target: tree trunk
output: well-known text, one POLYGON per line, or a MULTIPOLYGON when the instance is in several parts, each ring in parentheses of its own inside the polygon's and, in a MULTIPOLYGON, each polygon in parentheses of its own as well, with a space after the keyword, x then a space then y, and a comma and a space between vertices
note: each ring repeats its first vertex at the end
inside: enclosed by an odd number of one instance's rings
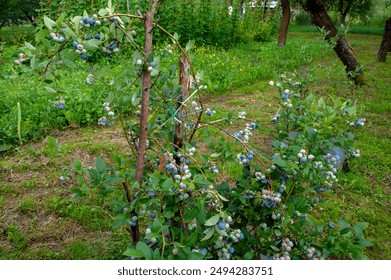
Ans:
POLYGON ((280 24, 278 40, 278 46, 284 46, 286 45, 286 41, 288 28, 290 21, 290 0, 281 0, 282 12, 282 19, 280 24))
POLYGON ((175 120, 174 143, 174 148, 176 152, 183 147, 185 125, 186 107, 183 103, 186 99, 188 95, 190 87, 190 82, 189 75, 190 65, 185 55, 182 52, 179 59, 179 84, 181 87, 181 91, 177 99, 177 110, 178 112, 175 120))
POLYGON ((351 9, 350 3, 347 3, 347 6, 344 10, 344 0, 339 0, 338 6, 338 10, 340 14, 340 23, 341 25, 345 25, 346 23, 346 19, 348 12, 349 14, 350 7, 351 9))
POLYGON ((386 62, 387 52, 390 52, 391 50, 391 18, 386 19, 385 30, 383 37, 378 53, 377 58, 379 62, 386 62))
POLYGON ((363 85, 364 83, 363 71, 358 61, 352 48, 345 37, 339 34, 327 12, 323 0, 307 0, 303 5, 303 7, 309 14, 313 23, 320 28, 324 28, 327 33, 325 40, 333 45, 334 50, 342 62, 345 66, 348 77, 354 81, 357 85, 363 85))

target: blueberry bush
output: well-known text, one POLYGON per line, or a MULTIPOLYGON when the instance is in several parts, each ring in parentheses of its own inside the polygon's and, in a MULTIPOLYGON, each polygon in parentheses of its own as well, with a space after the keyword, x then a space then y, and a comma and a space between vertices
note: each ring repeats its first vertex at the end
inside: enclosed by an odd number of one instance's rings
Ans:
POLYGON ((27 65, 53 81, 52 86, 46 86, 45 90, 56 97, 51 106, 60 111, 70 106, 56 86, 61 85, 61 76, 71 68, 86 64, 90 72, 83 81, 87 85, 98 83, 106 90, 107 98, 99 105, 101 114, 97 120, 99 125, 110 127, 115 121, 120 122, 130 150, 130 156, 115 156, 112 165, 98 157, 94 166, 83 166, 79 160, 61 176, 61 184, 72 189, 75 199, 87 197, 93 192, 111 200, 111 209, 115 214, 114 227, 126 227, 130 234, 129 247, 123 254, 132 259, 365 259, 363 250, 372 244, 364 239, 363 232, 368 223, 349 224, 343 220, 326 222, 317 216, 324 199, 323 194, 332 190, 340 172, 349 168, 349 159, 360 156, 360 151, 353 148, 355 130, 365 124, 365 119, 358 118, 358 109, 355 101, 338 98, 320 98, 311 92, 311 71, 281 74, 276 81, 270 81, 269 86, 275 87, 279 106, 269 120, 249 120, 245 111, 232 112, 221 118, 216 107, 206 107, 201 96, 209 88, 202 83, 202 72, 195 72, 189 55, 194 41, 181 46, 178 34, 169 32, 154 20, 160 1, 154 0, 139 6, 134 14, 118 13, 111 1, 96 14, 85 14, 68 19, 65 15, 55 20, 44 17, 45 28, 37 33, 35 46, 27 42, 15 63, 19 68, 27 65), (117 78, 107 79, 105 74, 111 68, 94 63, 105 57, 108 63, 113 55, 133 61, 117 78), (152 38, 155 29, 165 34, 170 42, 163 50, 154 50, 152 38), (270 126, 274 135, 268 144, 258 142, 254 139, 261 126, 270 126), (168 66, 163 61, 172 60, 172 56, 179 56, 179 66, 168 66))

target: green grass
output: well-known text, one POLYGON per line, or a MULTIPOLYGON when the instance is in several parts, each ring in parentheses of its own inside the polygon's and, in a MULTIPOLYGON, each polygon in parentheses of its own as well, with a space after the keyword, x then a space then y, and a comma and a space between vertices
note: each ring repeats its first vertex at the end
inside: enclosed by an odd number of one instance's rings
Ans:
MULTIPOLYGON (((391 98, 390 63, 376 63, 376 53, 382 37, 376 35, 347 35, 365 70, 366 86, 358 88, 346 79, 343 67, 331 49, 323 41, 318 33, 292 33, 288 34, 288 46, 276 49, 275 42, 243 45, 224 51, 211 48, 201 48, 193 51, 195 67, 203 69, 209 91, 205 92, 206 106, 216 106, 216 117, 224 117, 230 111, 247 111, 249 118, 260 119, 263 125, 256 141, 260 146, 260 150, 268 152, 268 128, 271 116, 276 112, 276 91, 267 85, 269 80, 275 80, 276 75, 305 67, 313 68, 315 81, 310 89, 317 94, 356 98, 362 109, 363 117, 367 118, 367 125, 356 133, 357 146, 361 151, 362 157, 351 162, 351 171, 341 175, 340 182, 333 192, 327 195, 328 202, 318 216, 325 221, 343 218, 352 223, 363 221, 371 223, 364 234, 375 245, 366 251, 370 259, 391 259, 391 245, 389 237, 391 229, 391 196, 390 159, 391 133, 389 124, 391 98)), ((29 122, 22 123, 26 145, 0 154, 0 208, 5 215, 0 217, 0 259, 120 259, 129 238, 127 232, 111 228, 110 204, 102 203, 94 193, 90 199, 72 202, 71 185, 61 186, 59 179, 63 168, 71 168, 74 159, 80 159, 85 166, 93 165, 96 157, 101 156, 108 160, 115 154, 123 154, 127 145, 121 137, 121 129, 116 125, 113 130, 95 126, 95 117, 101 112, 97 111, 96 115, 91 114, 91 121, 84 124, 89 126, 59 131, 52 125, 45 126, 49 120, 38 118, 38 113, 30 117, 29 122), (28 129, 37 131, 36 137, 28 137, 28 129), (45 138, 48 133, 54 133, 52 138, 45 138)), ((11 135, 9 139, 17 139, 13 124, 14 103, 31 97, 34 102, 22 101, 22 112, 37 111, 51 112, 51 100, 42 88, 44 84, 35 74, 27 73, 17 78, 24 82, 14 86, 14 79, 0 81, 0 91, 11 113, 3 119, 12 129, 6 131, 11 135), (34 86, 27 83, 31 78, 34 86)), ((87 74, 83 69, 79 69, 70 75, 66 75, 59 85, 66 96, 75 98, 73 105, 80 101, 98 107, 107 96, 106 89, 101 85, 87 88, 83 81, 87 74)), ((227 164, 224 168, 238 177, 241 173, 232 164, 227 164)), ((118 73, 126 67, 126 63, 115 68, 113 73, 118 73)))
MULTIPOLYGON (((384 33, 384 26, 372 25, 357 24, 353 24, 348 27, 348 34, 358 34, 379 35, 383 35, 384 33)), ((312 24, 306 25, 301 25, 291 24, 289 27, 289 32, 317 32, 318 30, 316 26, 312 24)))

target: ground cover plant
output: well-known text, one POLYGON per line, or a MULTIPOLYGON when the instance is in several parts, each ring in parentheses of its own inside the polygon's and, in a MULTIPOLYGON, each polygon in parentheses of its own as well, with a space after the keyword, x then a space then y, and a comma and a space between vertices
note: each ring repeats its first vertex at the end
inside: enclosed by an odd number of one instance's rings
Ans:
MULTIPOLYGON (((352 146, 354 138, 360 139, 360 127, 367 123, 355 101, 363 92, 342 78, 340 67, 325 65, 322 69, 314 66, 314 62, 324 64, 315 48, 302 48, 298 60, 289 59, 294 47, 279 52, 287 64, 263 63, 270 71, 258 70, 246 71, 248 80, 240 81, 241 74, 232 75, 233 84, 214 76, 225 76, 212 65, 206 84, 193 83, 192 93, 207 89, 221 93, 235 86, 250 95, 250 100, 268 103, 267 110, 259 111, 259 106, 247 113, 241 106, 250 107, 246 96, 229 100, 212 94, 207 101, 189 100, 187 116, 177 114, 178 78, 175 69, 164 65, 164 55, 159 59, 135 54, 128 66, 131 72, 161 70, 161 79, 155 81, 152 96, 149 130, 156 132, 148 137, 147 170, 142 184, 134 181, 134 151, 139 143, 137 118, 140 100, 135 85, 129 82, 105 80, 95 69, 83 80, 88 86, 108 89, 106 99, 93 106, 100 107, 99 122, 113 139, 119 139, 113 116, 119 116, 120 128, 125 131, 124 147, 130 144, 129 153, 116 152, 110 143, 89 145, 89 153, 96 156, 76 159, 71 154, 78 144, 63 146, 53 137, 48 137, 46 147, 32 148, 20 152, 21 157, 44 158, 53 168, 62 160, 63 168, 49 180, 48 186, 57 185, 66 199, 56 196, 43 203, 48 211, 82 225, 83 229, 93 231, 107 231, 113 224, 121 241, 106 250, 105 258, 118 258, 125 250, 125 255, 134 258, 160 259, 207 258, 234 259, 251 258, 305 259, 320 258, 366 258, 362 250, 372 244, 363 238, 362 232, 368 225, 367 220, 347 215, 345 220, 339 218, 346 208, 329 190, 345 192, 336 181, 339 166, 348 167, 342 157, 356 157, 361 153, 352 146), (197 130, 194 139, 183 143, 182 150, 171 144, 178 119, 191 121, 185 126, 197 130), (139 226, 139 238, 129 246, 129 235, 121 231, 121 225, 133 232, 139 226), (107 223, 95 227, 95 221, 108 219, 107 223), (213 104, 213 98, 226 105, 222 108, 213 104), (69 202, 70 191, 80 200, 69 202), (131 199, 126 196, 130 187, 135 190, 131 199), (264 78, 255 86, 246 85, 260 78, 264 78), (338 83, 330 83, 330 77, 339 77, 338 83), (335 205, 322 201, 331 196, 335 205), (86 217, 77 214, 80 210, 85 210, 86 217), (106 148, 113 156, 103 153, 106 148), (216 86, 221 79, 223 85, 216 86)), ((4 255, 15 249, 13 257, 17 258, 29 249, 29 241, 20 234, 19 225, 8 223, 3 230, 6 237, 4 255)), ((75 253, 79 247, 88 246, 95 247, 85 239, 59 254, 45 253, 43 258, 90 258, 75 253)), ((31 214, 43 208, 33 197, 25 197, 16 212, 31 214)), ((50 94, 64 98, 67 89, 61 89, 60 79, 43 88, 50 94)), ((237 65, 236 58, 224 62, 224 56, 212 50, 198 49, 200 56, 223 57, 221 63, 237 65)), ((13 181, 12 158, 2 162, 4 178, 13 181)), ((61 112, 68 107, 68 97, 63 103, 61 98, 49 102, 51 108, 61 112)), ((266 52, 275 59, 275 52, 270 45, 254 45, 254 50, 266 52)), ((382 182, 377 182, 380 187, 376 189, 378 199, 390 198, 382 182)), ((342 186, 353 187, 357 184, 347 176, 339 175, 342 186)), ((235 56, 245 56, 247 46, 234 50, 235 56)), ((27 189, 43 185, 33 181, 25 183, 27 189)), ((19 193, 12 193, 2 198, 2 205, 7 205, 9 198, 19 193)), ((379 254, 382 249, 375 244, 376 238, 370 239, 379 254)), ((380 164, 387 173, 387 157, 380 164)), ((255 63, 262 63, 263 54, 259 56, 255 63)), ((21 164, 20 172, 31 167, 21 164)), ((352 160, 350 169, 354 170, 356 162, 352 160)), ((387 113, 386 104, 379 112, 387 113)), ((27 49, 34 51, 34 46, 26 45, 27 49)), ((380 94, 386 86, 380 83, 380 94)), ((163 48, 165 55, 172 49, 163 48)), ((369 189, 363 188, 359 191, 366 193, 369 189)), ((383 222, 389 224, 386 215, 383 222)), ((189 129, 188 138, 193 135, 189 129)), ((324 46, 323 53, 329 51, 324 46)), ((173 58, 168 58, 168 66, 173 58)), ((201 72, 194 80, 201 77, 201 72)))

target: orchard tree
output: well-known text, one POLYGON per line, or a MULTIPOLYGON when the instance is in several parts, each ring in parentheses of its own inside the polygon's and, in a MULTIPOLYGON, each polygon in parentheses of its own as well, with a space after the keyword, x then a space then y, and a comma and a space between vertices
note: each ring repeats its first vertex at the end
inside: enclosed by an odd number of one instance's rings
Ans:
POLYGON ((337 29, 331 19, 326 9, 325 0, 305 0, 303 4, 303 8, 308 12, 313 23, 319 28, 326 32, 325 40, 332 45, 334 50, 346 68, 346 71, 348 75, 356 84, 360 85, 364 84, 363 72, 354 52, 348 41, 344 35, 339 33, 337 29))
POLYGON ((282 19, 280 24, 278 40, 278 46, 282 46, 286 45, 286 41, 288 28, 290 21, 290 17, 291 13, 290 8, 290 0, 281 0, 282 14, 282 19))
POLYGON ((352 17, 363 17, 368 14, 371 9, 373 6, 373 1, 371 0, 325 0, 327 1, 326 5, 330 8, 334 10, 339 11, 338 12, 340 16, 340 24, 345 25, 346 25, 346 21, 348 14, 352 17))

